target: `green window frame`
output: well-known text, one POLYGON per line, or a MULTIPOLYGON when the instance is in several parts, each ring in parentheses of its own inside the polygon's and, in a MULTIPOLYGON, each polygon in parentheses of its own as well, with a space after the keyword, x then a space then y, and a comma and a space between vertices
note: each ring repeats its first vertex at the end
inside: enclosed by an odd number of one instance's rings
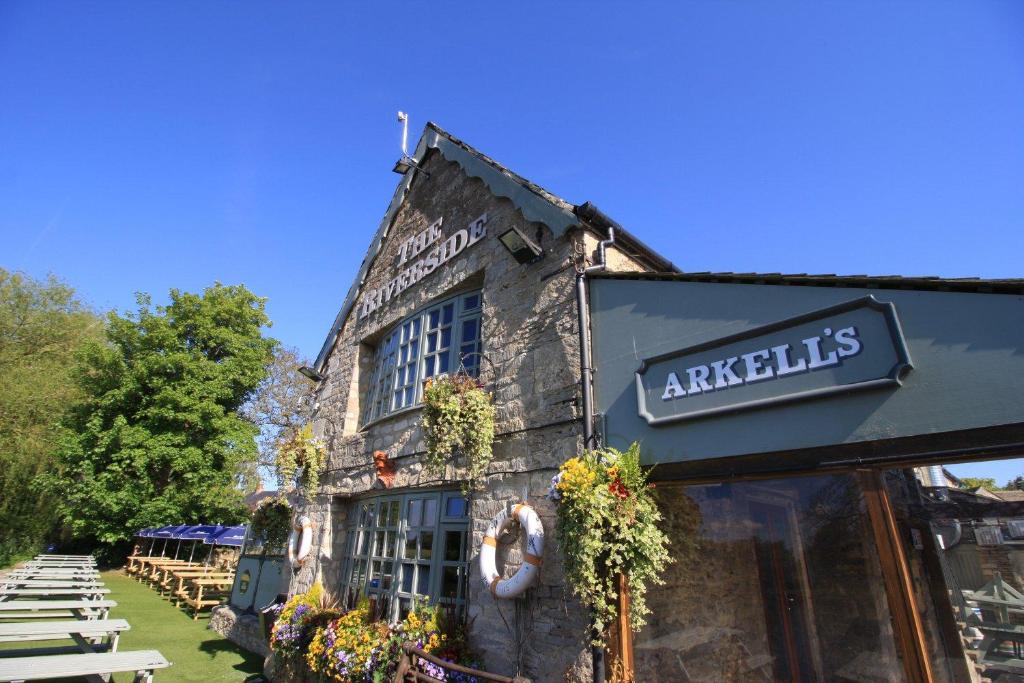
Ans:
POLYGON ((383 495, 354 501, 350 510, 341 593, 344 604, 351 609, 363 595, 370 598, 381 616, 392 623, 405 618, 417 598, 425 598, 459 615, 464 615, 468 591, 469 521, 468 500, 457 491, 418 491, 397 495, 383 495))
POLYGON ((482 309, 482 293, 478 290, 445 299, 428 307, 401 321, 382 339, 375 349, 368 390, 363 406, 361 421, 364 425, 387 416, 395 412, 418 405, 422 400, 423 380, 456 371, 461 368, 474 377, 479 374, 482 345, 481 315, 482 309))

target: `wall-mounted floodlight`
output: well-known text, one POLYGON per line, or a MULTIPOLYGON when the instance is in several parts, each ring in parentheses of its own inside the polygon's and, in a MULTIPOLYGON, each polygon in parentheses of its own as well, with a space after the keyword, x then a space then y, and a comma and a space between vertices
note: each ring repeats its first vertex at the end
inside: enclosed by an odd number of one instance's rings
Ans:
POLYGON ((531 263, 537 260, 543 256, 543 249, 520 230, 517 228, 513 227, 498 236, 498 239, 514 257, 518 263, 523 264, 531 263))
POLYGON ((401 147, 402 151, 402 155, 393 168, 393 172, 404 175, 411 169, 415 169, 425 173, 429 178, 429 174, 422 170, 408 153, 407 143, 408 139, 408 116, 405 112, 399 111, 397 115, 397 119, 402 125, 402 142, 401 147))
POLYGON ((309 379, 315 382, 319 382, 323 380, 324 376, 319 373, 314 369, 310 367, 306 366, 301 366, 298 371, 303 375, 309 379))

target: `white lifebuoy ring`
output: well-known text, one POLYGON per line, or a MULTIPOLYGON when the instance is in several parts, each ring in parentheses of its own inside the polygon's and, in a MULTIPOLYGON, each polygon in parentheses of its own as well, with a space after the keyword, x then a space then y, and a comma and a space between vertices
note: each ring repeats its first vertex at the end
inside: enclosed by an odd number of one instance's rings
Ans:
POLYGON ((495 598, 514 598, 525 592, 534 581, 539 571, 543 551, 544 531, 540 518, 532 507, 525 503, 515 505, 510 510, 507 506, 492 520, 485 533, 480 550, 480 572, 485 585, 495 598), (498 538, 505 529, 514 519, 518 519, 526 533, 526 547, 524 551, 522 565, 510 579, 502 579, 497 571, 495 559, 498 538))
POLYGON ((307 558, 310 552, 312 544, 312 523, 308 516, 301 516, 294 524, 288 540, 288 559, 293 568, 299 568, 307 558))

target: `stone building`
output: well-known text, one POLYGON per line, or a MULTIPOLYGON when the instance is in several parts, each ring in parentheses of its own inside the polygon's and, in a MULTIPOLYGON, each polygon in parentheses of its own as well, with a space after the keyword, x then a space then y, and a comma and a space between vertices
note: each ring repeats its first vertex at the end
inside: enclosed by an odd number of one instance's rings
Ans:
MULTIPOLYGON (((319 492, 302 512, 313 521, 315 553, 290 579, 291 594, 320 582, 349 603, 366 594, 388 618, 397 619, 422 595, 463 613, 486 669, 544 682, 592 680, 587 616, 565 583, 554 506, 545 496, 560 464, 589 445, 641 443, 641 463, 652 466, 673 562, 649 591, 650 623, 633 641, 618 640, 640 681, 998 681, 1001 672, 1024 676, 1024 592, 1010 561, 965 563, 960 521, 950 518, 941 485, 916 473, 953 463, 1024 455, 1024 422, 1019 378, 1024 372, 1024 280, 998 280, 680 272, 588 203, 575 207, 516 175, 433 125, 427 125, 413 156, 395 167, 403 176, 310 375, 317 376, 315 429, 330 454, 319 492), (493 396, 497 413, 494 455, 481 489, 463 497, 464 472, 450 466, 443 477, 425 470, 420 406, 425 379, 459 371, 475 376, 493 396), (525 500, 537 509, 548 536, 538 580, 519 600, 496 600, 480 579, 477 560, 486 527, 498 511, 525 500)), ((499 570, 510 576, 522 562, 517 545, 498 546, 499 570)), ((975 543, 995 542, 1002 532, 981 515, 975 543)), ((1004 526, 1024 538, 1024 509, 1004 526)))
MULTIPOLYGON (((349 599, 365 591, 397 618, 415 595, 426 595, 466 611, 473 645, 486 656, 485 667, 496 672, 519 672, 537 681, 583 680, 590 677, 587 617, 571 596, 561 573, 560 543, 554 532, 554 509, 545 496, 559 465, 582 449, 579 331, 576 292, 577 267, 593 264, 610 225, 599 213, 582 211, 508 170, 432 124, 427 125, 414 155, 415 165, 404 174, 314 367, 322 377, 317 386, 314 430, 327 446, 329 458, 319 495, 304 512, 313 520, 315 557, 292 579, 291 592, 304 590, 318 577, 328 589, 349 599), (419 406, 425 378, 461 369, 476 377, 493 396, 497 413, 493 459, 482 487, 466 501, 460 492, 463 475, 451 468, 444 478, 426 473, 419 406), (503 506, 525 501, 536 507, 548 537, 538 583, 521 600, 497 602, 483 585, 475 562, 486 525, 503 506), (540 255, 512 251, 531 241, 540 255)), ((603 254, 610 270, 664 270, 672 266, 621 230, 603 254)), ((520 563, 518 546, 498 549, 508 576, 520 563)))

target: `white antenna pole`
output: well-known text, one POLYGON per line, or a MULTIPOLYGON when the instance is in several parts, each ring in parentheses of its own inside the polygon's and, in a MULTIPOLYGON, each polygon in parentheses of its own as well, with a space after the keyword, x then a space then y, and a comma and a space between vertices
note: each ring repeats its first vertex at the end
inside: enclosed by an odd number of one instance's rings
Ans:
POLYGON ((397 115, 397 120, 403 123, 402 140, 402 153, 403 157, 408 157, 407 146, 408 120, 408 115, 400 110, 397 115))

